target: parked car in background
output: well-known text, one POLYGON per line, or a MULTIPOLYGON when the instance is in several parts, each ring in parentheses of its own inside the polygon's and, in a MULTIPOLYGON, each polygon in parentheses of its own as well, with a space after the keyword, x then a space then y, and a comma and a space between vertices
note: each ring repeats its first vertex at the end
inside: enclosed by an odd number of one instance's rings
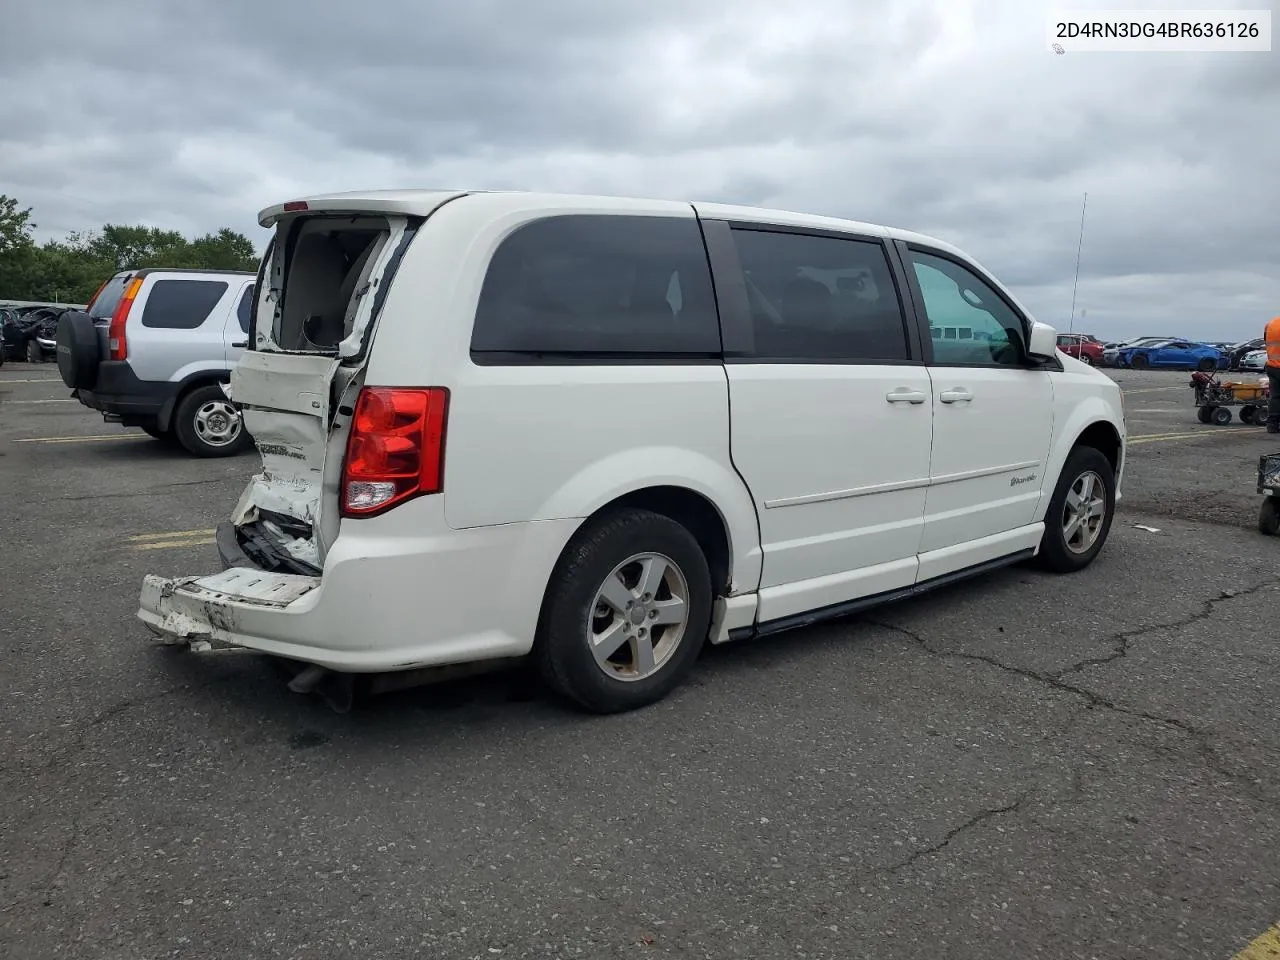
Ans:
POLYGON ((1146 336, 1128 340, 1105 344, 1103 352, 1103 366, 1116 366, 1120 352, 1128 348, 1165 341, 1167 337, 1146 336))
MULTIPOLYGON (((792 213, 711 204, 490 192, 387 191, 293 200, 259 216, 276 233, 263 260, 252 340, 232 372, 231 388, 263 461, 216 538, 223 573, 143 580, 138 616, 168 642, 248 648, 309 664, 290 685, 300 691, 340 676, 531 656, 551 688, 592 711, 621 711, 659 700, 687 676, 705 645, 798 627, 1035 556, 1054 572, 1086 568, 1107 539, 1124 459, 1125 422, 1119 387, 1107 376, 1057 351, 1054 328, 1034 321, 1005 288, 953 246, 914 233, 792 213)), ((1017 601, 991 596, 991 616, 1017 601)))
POLYGON ((1138 369, 1150 368, 1213 371, 1226 365, 1226 359, 1222 351, 1211 345, 1178 339, 1170 339, 1123 348, 1117 355, 1117 366, 1138 369))
POLYGON ((1226 351, 1228 362, 1228 369, 1250 369, 1242 364, 1245 359, 1250 354, 1263 348, 1264 344, 1263 338, 1253 338, 1233 345, 1226 351))
POLYGON ((1075 334, 1060 334, 1057 338, 1058 349, 1064 353, 1090 365, 1101 365, 1104 349, 1102 343, 1087 335, 1075 334))
POLYGON ((6 311, 8 315, 0 329, 0 340, 3 344, 3 352, 8 359, 17 361, 38 362, 55 359, 56 353, 56 330, 58 318, 70 308, 64 307, 36 307, 6 311))
POLYGON ((238 272, 150 268, 118 273, 105 283, 84 312, 72 311, 64 317, 57 331, 59 373, 81 403, 102 413, 104 421, 138 427, 158 438, 173 438, 191 454, 203 457, 231 456, 252 445, 237 407, 229 400, 223 388, 248 341, 254 274, 238 272))
POLYGON ((1254 349, 1244 354, 1236 364, 1235 369, 1243 371, 1260 371, 1265 369, 1267 357, 1266 349, 1254 349))

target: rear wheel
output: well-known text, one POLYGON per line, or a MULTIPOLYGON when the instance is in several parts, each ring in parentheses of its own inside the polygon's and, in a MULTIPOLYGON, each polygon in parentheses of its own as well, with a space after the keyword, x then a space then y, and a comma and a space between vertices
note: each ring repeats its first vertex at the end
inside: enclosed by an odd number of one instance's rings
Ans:
POLYGON ((1213 409, 1212 422, 1216 425, 1222 426, 1230 424, 1232 417, 1231 409, 1227 407, 1219 407, 1213 409))
POLYGON ((1135 354, 1130 361, 1130 366, 1135 369, 1145 369, 1149 366, 1148 357, 1144 354, 1135 354))
POLYGON ((609 713, 635 709, 663 698, 683 680, 694 664, 709 631, 713 590, 707 561, 696 539, 687 529, 664 515, 642 510, 626 510, 589 524, 567 547, 554 572, 543 605, 535 647, 535 660, 545 681, 552 689, 592 712, 609 713))
POLYGON ((1074 449, 1067 460, 1046 513, 1045 526, 1037 561, 1040 566, 1052 572, 1065 573, 1078 571, 1091 564, 1106 541, 1114 514, 1115 498, 1114 472, 1108 459, 1094 447, 1081 446, 1074 449))
POLYGON ((25 352, 25 358, 28 363, 39 363, 43 361, 43 354, 40 345, 36 339, 33 338, 27 341, 25 352))
POLYGON ((1094 363, 1093 359, 1087 354, 1083 353, 1079 355, 1079 358, 1084 364, 1092 366, 1094 363))
POLYGON ((1209 357, 1204 357, 1198 362, 1197 367, 1201 372, 1209 372, 1215 370, 1218 365, 1216 361, 1209 357))
POLYGON ((235 455, 247 449, 251 442, 240 413, 225 394, 220 384, 210 384, 193 389, 180 401, 175 412, 173 425, 174 433, 183 447, 194 456, 209 458, 235 455))
POLYGON ((1212 420, 1213 413, 1215 408, 1207 406, 1200 406, 1197 411, 1197 418, 1201 424, 1209 424, 1212 420))

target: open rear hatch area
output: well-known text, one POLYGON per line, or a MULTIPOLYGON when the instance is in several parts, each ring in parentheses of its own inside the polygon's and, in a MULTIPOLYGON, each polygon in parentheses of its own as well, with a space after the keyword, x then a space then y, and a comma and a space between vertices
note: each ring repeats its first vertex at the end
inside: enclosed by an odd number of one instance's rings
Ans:
POLYGON ((252 577, 145 578, 139 615, 154 631, 171 639, 210 638, 227 604, 278 605, 282 598, 296 599, 308 593, 306 580, 318 585, 327 550, 337 536, 342 460, 378 316, 403 253, 430 212, 460 193, 420 194, 415 203, 354 195, 289 203, 264 211, 259 222, 276 230, 260 266, 250 326, 250 344, 233 371, 227 393, 239 407, 261 457, 261 468, 245 489, 229 522, 219 527, 217 541, 224 568, 253 571, 252 577))

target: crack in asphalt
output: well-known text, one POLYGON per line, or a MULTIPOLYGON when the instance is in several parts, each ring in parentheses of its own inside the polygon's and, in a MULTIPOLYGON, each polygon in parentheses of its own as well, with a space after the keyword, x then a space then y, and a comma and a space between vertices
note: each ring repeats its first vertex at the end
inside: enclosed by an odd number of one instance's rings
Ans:
POLYGON ((879 620, 863 619, 864 623, 894 632, 913 641, 929 654, 941 658, 977 661, 1083 699, 1087 709, 1098 707, 1120 714, 1170 727, 1186 735, 1193 741, 1207 766, 1225 778, 1245 786, 1253 799, 1272 805, 1276 800, 1256 790, 1258 781, 1231 770, 1210 742, 1211 732, 1185 720, 1128 707, 1087 688, 1063 679, 1094 666, 1101 666, 1126 658, 1134 640, 1146 635, 1163 631, 1176 631, 1210 618, 1220 604, 1256 593, 1270 586, 1280 584, 1280 579, 1276 577, 1239 590, 1222 591, 1219 596, 1203 601, 1199 610, 1172 621, 1150 624, 1119 632, 1106 638, 1113 646, 1112 652, 1104 656, 1085 658, 1059 671, 1043 672, 1008 664, 991 655, 937 649, 922 635, 906 627, 879 620))
POLYGON ((211 478, 189 481, 181 481, 154 485, 138 490, 114 493, 105 493, 74 495, 67 495, 50 498, 50 502, 59 502, 93 500, 113 498, 133 498, 152 495, 169 489, 222 483, 239 482, 243 483, 243 478, 236 476, 221 478, 211 478))
MULTIPOLYGON (((72 742, 59 749, 33 772, 43 773, 62 763, 68 762, 86 748, 90 731, 105 724, 135 707, 147 705, 185 691, 205 690, 244 676, 244 671, 235 671, 203 682, 178 684, 146 696, 122 700, 69 729, 76 735, 72 742)), ((72 852, 79 843, 85 814, 73 813, 56 862, 47 878, 41 882, 32 884, 29 893, 0 908, 0 912, 7 913, 37 900, 49 901, 59 878, 63 875, 72 852)), ((88 813, 96 811, 105 801, 99 801, 88 813)))
POLYGON ((1017 811, 1028 798, 1027 793, 1010 802, 1001 806, 982 810, 960 824, 950 829, 936 842, 914 851, 901 861, 875 870, 877 874, 896 873, 911 866, 921 859, 934 855, 945 848, 960 835, 1000 815, 1017 811))

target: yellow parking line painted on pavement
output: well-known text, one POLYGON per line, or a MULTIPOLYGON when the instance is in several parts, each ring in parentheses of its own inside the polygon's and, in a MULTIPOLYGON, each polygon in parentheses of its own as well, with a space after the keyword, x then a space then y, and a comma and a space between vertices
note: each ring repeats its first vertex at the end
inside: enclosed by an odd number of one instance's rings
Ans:
POLYGON ((1190 432, 1132 436, 1127 439, 1129 445, 1200 437, 1211 437, 1226 433, 1247 432, 1257 432, 1255 428, 1241 427, 1229 428, 1214 428, 1190 432))
POLYGON ((136 434, 104 435, 97 436, 65 437, 27 438, 16 439, 11 442, 17 443, 66 443, 91 442, 117 440, 134 440, 149 439, 149 435, 142 433, 136 434))
POLYGON ((1145 388, 1129 390, 1122 389, 1122 393, 1126 396, 1155 393, 1161 393, 1181 387, 1185 388, 1184 384, 1180 383, 1176 385, 1172 384, 1168 386, 1155 388, 1145 388))
POLYGON ((205 537, 178 539, 148 542, 133 544, 133 550, 149 550, 170 549, 195 546, 211 545, 215 543, 215 539, 209 535, 205 537))
POLYGON ((1280 924, 1275 924, 1252 941, 1241 951, 1234 956, 1231 960, 1275 960, 1280 957, 1280 924))
POLYGON ((0 385, 8 383, 64 383, 60 378, 23 379, 5 379, 0 376, 0 385))
POLYGON ((47 399, 25 400, 8 400, 2 402, 5 404, 34 404, 57 403, 64 403, 77 402, 71 398, 65 398, 63 399, 47 399))
POLYGON ((216 529, 198 529, 196 530, 175 531, 135 535, 125 538, 129 541, 136 542, 151 541, 200 536, 208 537, 215 535, 216 529))

